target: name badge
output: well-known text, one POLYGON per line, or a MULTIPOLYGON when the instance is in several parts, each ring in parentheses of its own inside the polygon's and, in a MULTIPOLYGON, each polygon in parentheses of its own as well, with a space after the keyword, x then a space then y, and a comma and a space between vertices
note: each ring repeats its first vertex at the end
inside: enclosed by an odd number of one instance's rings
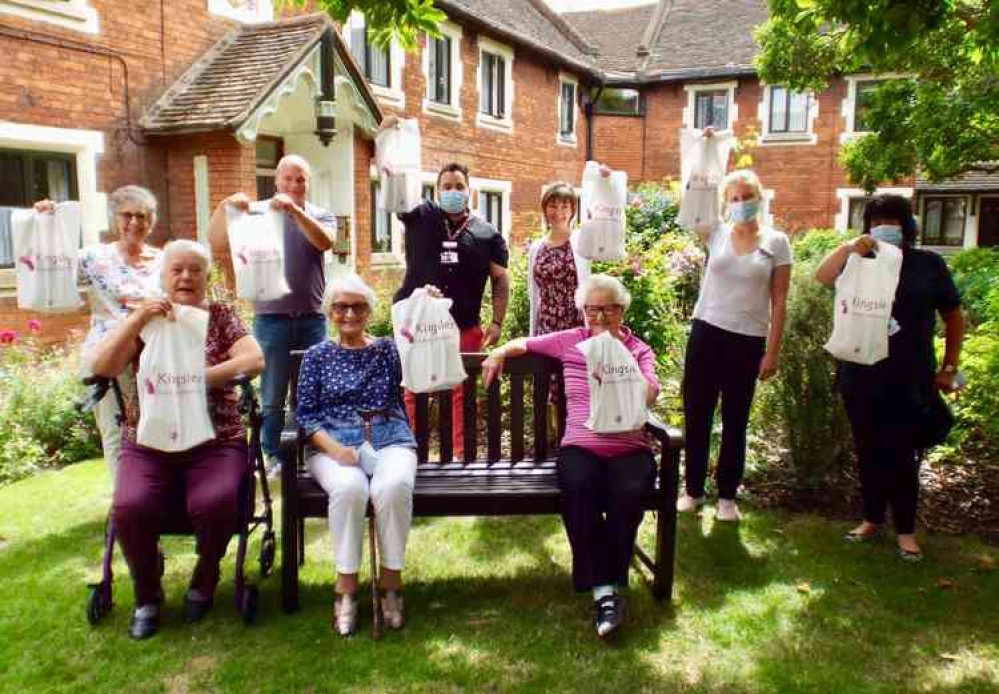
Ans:
POLYGON ((442 265, 457 265, 459 261, 457 249, 458 245, 457 241, 443 241, 442 244, 443 249, 440 255, 440 261, 442 265))

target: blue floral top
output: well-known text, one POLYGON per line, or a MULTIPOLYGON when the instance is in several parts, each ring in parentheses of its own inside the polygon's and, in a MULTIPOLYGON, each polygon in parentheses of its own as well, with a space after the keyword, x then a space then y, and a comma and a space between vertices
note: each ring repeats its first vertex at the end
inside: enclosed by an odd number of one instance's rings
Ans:
POLYGON ((415 439, 406 417, 400 393, 402 374, 400 359, 394 340, 384 337, 361 349, 346 349, 330 339, 311 347, 303 357, 298 386, 297 420, 307 438, 322 429, 344 446, 357 447, 365 440, 360 410, 389 409, 388 418, 376 418, 373 423, 372 446, 376 449, 394 445, 415 448, 415 439))

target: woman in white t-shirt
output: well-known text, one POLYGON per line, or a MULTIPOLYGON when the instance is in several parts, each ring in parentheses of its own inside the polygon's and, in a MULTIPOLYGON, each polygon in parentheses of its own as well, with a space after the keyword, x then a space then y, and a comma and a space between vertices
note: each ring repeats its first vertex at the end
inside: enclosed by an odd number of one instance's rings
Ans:
POLYGON ((708 264, 694 311, 692 328, 686 351, 683 386, 685 422, 685 491, 678 503, 678 511, 694 511, 704 503, 704 490, 714 413, 720 396, 723 426, 722 441, 716 474, 718 496, 717 519, 736 522, 741 517, 734 500, 745 466, 746 432, 757 379, 764 381, 777 371, 792 263, 791 249, 786 234, 760 225, 762 187, 756 175, 747 169, 728 173, 721 186, 726 221, 713 228, 695 228, 708 248, 708 264))

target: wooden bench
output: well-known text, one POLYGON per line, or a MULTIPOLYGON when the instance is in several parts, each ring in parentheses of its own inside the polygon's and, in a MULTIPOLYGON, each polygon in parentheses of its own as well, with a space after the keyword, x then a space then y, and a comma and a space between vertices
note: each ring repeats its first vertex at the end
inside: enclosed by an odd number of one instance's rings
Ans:
MULTIPOLYGON (((564 395, 554 402, 554 424, 550 425, 549 389, 553 378, 562 381, 561 366, 556 360, 530 355, 506 360, 504 375, 486 391, 484 443, 476 433, 481 424, 476 388, 481 374, 482 354, 464 354, 463 359, 468 378, 464 392, 464 461, 452 460, 451 392, 416 396, 416 429, 418 468, 414 491, 414 516, 490 516, 560 514, 560 496, 555 463, 558 442, 564 432, 566 415, 564 395), (431 399, 438 400, 436 438, 439 454, 431 461, 431 421, 429 409, 431 399), (504 430, 500 382, 509 381, 508 426, 504 430), (533 436, 527 441, 528 427, 533 436)), ((282 437, 282 458, 293 462, 282 468, 282 601, 285 611, 297 610, 299 602, 299 565, 304 562, 304 518, 327 518, 328 496, 305 469, 301 442, 293 416, 289 416, 282 437)), ((636 545, 636 557, 652 574, 652 592, 658 598, 671 598, 673 585, 678 481, 682 436, 678 430, 650 424, 646 427, 659 448, 658 479, 644 501, 644 508, 657 514, 652 557, 636 545)), ((302 353, 292 353, 289 413, 295 412, 297 380, 302 353)))

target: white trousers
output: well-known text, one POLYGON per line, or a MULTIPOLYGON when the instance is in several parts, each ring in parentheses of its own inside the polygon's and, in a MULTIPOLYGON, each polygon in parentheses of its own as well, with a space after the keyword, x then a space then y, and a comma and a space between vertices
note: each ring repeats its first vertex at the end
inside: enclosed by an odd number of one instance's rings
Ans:
POLYGON ((306 461, 309 471, 329 496, 329 523, 335 562, 339 574, 356 574, 361 567, 366 508, 370 497, 374 507, 381 566, 389 570, 403 571, 405 550, 412 517, 412 497, 417 465, 416 453, 412 448, 389 446, 378 451, 373 476, 369 479, 360 467, 342 465, 326 455, 317 452, 306 461))
MULTIPOLYGON (((118 422, 120 410, 113 388, 109 388, 103 399, 96 404, 93 410, 100 435, 102 444, 102 449, 112 484, 114 488, 121 447, 122 429, 118 422)), ((124 399, 130 397, 135 392, 135 383, 134 376, 124 372, 116 377, 124 399)))

